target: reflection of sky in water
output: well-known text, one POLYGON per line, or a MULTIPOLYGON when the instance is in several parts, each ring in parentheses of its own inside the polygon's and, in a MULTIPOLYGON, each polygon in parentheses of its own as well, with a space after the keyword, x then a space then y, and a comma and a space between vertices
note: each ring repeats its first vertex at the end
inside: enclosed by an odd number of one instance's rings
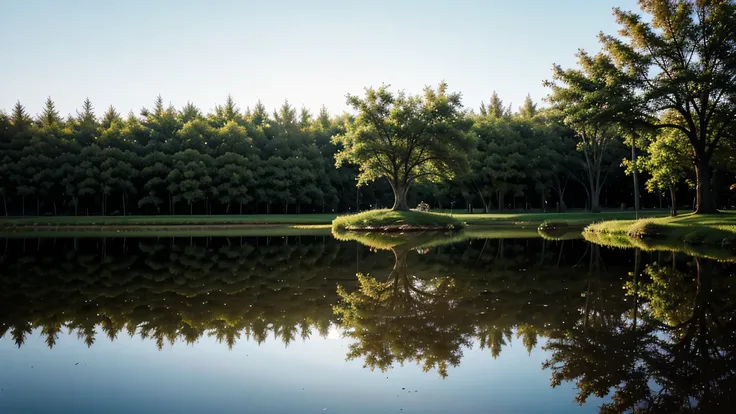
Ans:
POLYGON ((296 340, 285 348, 282 342, 271 339, 260 345, 242 338, 231 350, 207 335, 191 346, 179 341, 173 347, 167 344, 160 352, 152 341, 122 334, 113 343, 101 335, 90 349, 74 335, 62 334, 53 350, 48 350, 39 330, 35 330, 21 349, 17 348, 8 334, 0 342, 0 413, 319 413, 366 413, 396 412, 413 413, 459 413, 596 412, 600 401, 592 398, 581 408, 574 402, 575 386, 566 383, 555 389, 550 387, 550 371, 540 369, 548 354, 541 350, 542 342, 528 355, 520 340, 514 339, 494 361, 489 350, 465 350, 461 364, 449 370, 449 376, 444 380, 435 372, 424 373, 417 365, 396 366, 384 374, 364 368, 362 360, 344 361, 349 342, 333 329, 326 340, 315 335, 308 341, 296 340))

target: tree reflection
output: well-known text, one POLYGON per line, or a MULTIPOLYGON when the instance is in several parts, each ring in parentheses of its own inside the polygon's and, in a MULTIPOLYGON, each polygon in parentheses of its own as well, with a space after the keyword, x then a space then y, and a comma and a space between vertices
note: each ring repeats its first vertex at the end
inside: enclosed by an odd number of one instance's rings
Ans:
POLYGON ((416 363, 426 371, 436 370, 442 377, 448 376, 448 368, 459 365, 465 349, 475 345, 488 350, 495 359, 511 341, 515 333, 529 353, 549 327, 564 324, 574 306, 581 306, 581 296, 576 291, 585 285, 579 269, 568 269, 565 283, 551 276, 560 272, 556 267, 546 266, 533 254, 517 243, 505 243, 501 238, 491 247, 486 239, 479 250, 468 249, 460 254, 452 254, 452 265, 445 267, 426 258, 441 257, 442 236, 431 241, 435 254, 428 252, 426 238, 399 237, 371 234, 364 241, 358 233, 352 237, 377 249, 383 248, 393 252, 394 265, 387 279, 358 273, 358 290, 351 292, 338 288, 341 303, 334 308, 347 337, 353 339, 347 359, 362 359, 366 368, 386 371, 395 364, 416 363))
POLYGON ((602 398, 612 391, 611 402, 600 407, 602 412, 720 412, 728 405, 734 391, 736 361, 733 356, 735 351, 734 322, 736 303, 729 279, 719 276, 720 268, 699 258, 689 259, 690 270, 679 270, 673 256, 672 264, 653 263, 645 267, 642 280, 627 282, 628 298, 639 297, 644 301, 623 311, 619 308, 606 307, 606 317, 584 327, 582 315, 579 325, 569 330, 560 330, 553 334, 547 347, 553 355, 544 365, 552 370, 553 387, 564 381, 574 381, 579 389, 577 400, 583 403, 591 394, 602 398))
POLYGON ((131 241, 114 240, 87 240, 85 248, 76 249, 77 243, 65 245, 60 242, 57 250, 24 251, 5 255, 0 270, 0 337, 10 334, 17 346, 21 347, 34 329, 38 328, 50 349, 55 346, 60 335, 69 331, 90 347, 103 335, 112 340, 126 334, 152 340, 160 348, 180 340, 193 344, 206 334, 231 347, 244 337, 260 343, 272 335, 287 345, 298 338, 307 338, 314 334, 325 336, 335 320, 331 307, 337 300, 332 279, 346 279, 355 275, 351 260, 353 253, 341 244, 316 240, 301 245, 285 241, 267 244, 258 239, 235 243, 226 239, 179 243, 145 239, 132 246, 131 241), (120 251, 123 245, 133 250, 128 252, 120 251))
POLYGON ((273 338, 287 346, 295 341, 327 335, 331 327, 337 326, 352 340, 346 357, 362 361, 366 367, 383 371, 408 362, 445 377, 450 369, 462 362, 463 352, 474 345, 487 350, 489 357, 497 357, 515 340, 529 352, 540 346, 551 354, 545 364, 553 386, 572 381, 578 386, 577 402, 584 402, 591 396, 611 398, 600 409, 604 412, 722 411, 734 389, 734 361, 736 294, 728 279, 732 266, 702 259, 610 250, 572 240, 460 240, 429 235, 413 240, 372 235, 365 246, 320 239, 286 239, 114 240, 60 241, 47 250, 41 242, 37 251, 18 245, 0 258, 0 335, 21 348, 36 330, 51 349, 68 331, 88 346, 127 335, 148 339, 160 349, 178 342, 192 344, 208 336, 228 347, 246 339, 260 344, 273 338))
MULTIPOLYGON (((390 247, 394 257, 394 265, 387 280, 383 281, 369 275, 357 273, 359 289, 349 294, 342 286, 338 286, 338 294, 342 300, 341 304, 335 307, 347 336, 355 340, 350 346, 348 359, 363 358, 367 367, 385 371, 395 363, 414 361, 420 363, 425 371, 436 369, 443 377, 447 375, 447 367, 459 365, 462 354, 461 346, 470 346, 471 328, 465 319, 466 315, 460 305, 463 292, 450 277, 420 278, 407 269, 407 257, 412 248, 406 245, 390 247)), ((426 252, 425 248, 419 248, 420 252, 426 252)))

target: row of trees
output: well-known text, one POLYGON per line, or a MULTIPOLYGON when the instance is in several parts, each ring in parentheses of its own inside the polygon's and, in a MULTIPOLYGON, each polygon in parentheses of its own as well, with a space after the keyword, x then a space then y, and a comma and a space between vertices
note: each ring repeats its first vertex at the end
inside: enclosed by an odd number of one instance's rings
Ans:
MULTIPOLYGON (((393 160, 380 167, 382 156, 371 153, 376 147, 355 145, 354 131, 366 131, 363 123, 368 114, 332 116, 323 108, 315 118, 303 109, 300 114, 287 103, 269 116, 261 104, 240 112, 231 97, 213 113, 205 115, 191 104, 181 109, 166 107, 159 96, 152 109, 141 109, 141 116, 129 115, 125 119, 110 107, 99 120, 88 100, 76 116, 60 117, 51 98, 40 115, 32 119, 20 103, 8 117, 0 113, 0 190, 4 214, 203 214, 348 211, 392 204, 390 188, 397 189, 399 204, 406 209, 411 201, 426 200, 438 207, 475 205, 487 211, 491 209, 546 207, 548 199, 591 207, 585 196, 565 194, 569 184, 599 197, 600 187, 588 191, 582 153, 576 150, 577 137, 552 110, 539 110, 529 97, 515 113, 494 93, 489 102, 481 105, 479 112, 462 110, 455 99, 452 147, 434 141, 434 154, 427 150, 421 159, 409 157, 418 169, 383 180, 379 180, 393 160), (354 153, 366 152, 365 162, 358 167, 354 153), (437 162, 437 153, 444 157, 443 165, 437 162)), ((395 102, 395 96, 385 87, 379 90, 388 102, 380 112, 397 105, 408 112, 432 107, 418 99, 401 98, 407 102, 395 102)), ((614 174, 624 154, 621 142, 606 151, 602 168, 614 174)), ((613 192, 611 205, 627 201, 628 181, 613 192)), ((424 141, 416 139, 415 152, 424 148, 424 141)), ((410 126, 427 132, 423 123, 415 122, 410 126)), ((358 105, 373 105, 369 101, 351 98, 358 105)), ((400 149, 393 149, 392 160, 401 158, 400 149)), ((411 136, 412 132, 396 131, 393 136, 411 136)))
MULTIPOLYGON (((28 203, 35 202, 35 212, 65 212, 175 214, 185 208, 190 213, 271 212, 274 205, 282 212, 358 210, 362 204, 353 184, 368 187, 363 195, 363 206, 390 205, 404 211, 420 197, 443 203, 481 204, 485 209, 515 207, 517 198, 524 197, 524 208, 532 204, 544 208, 550 195, 564 205, 566 184, 571 180, 585 190, 585 207, 597 212, 606 186, 620 189, 612 195, 616 203, 640 203, 641 181, 655 195, 670 194, 673 215, 677 209, 677 191, 689 185, 695 188, 697 213, 712 213, 730 197, 715 198, 713 169, 717 168, 732 184, 736 123, 736 2, 732 0, 641 0, 641 8, 651 19, 618 9, 614 11, 621 28, 619 36, 599 35, 604 50, 595 55, 580 51, 578 68, 567 69, 554 65, 552 81, 547 81, 550 107, 539 111, 529 97, 513 115, 496 94, 476 112, 462 106, 461 95, 442 83, 416 96, 393 92, 385 85, 366 89, 364 96, 348 95, 347 101, 357 115, 330 116, 324 107, 315 118, 306 108, 298 111, 287 102, 270 116, 261 102, 241 113, 231 98, 206 115, 191 103, 180 109, 165 106, 160 96, 150 110, 123 119, 112 106, 98 119, 88 99, 76 116, 62 118, 49 98, 42 113, 32 119, 19 102, 9 115, 0 113, 0 189, 5 213, 26 213, 28 203), (623 185, 621 163, 634 182, 623 185), (387 183, 393 191, 393 200, 387 198, 387 183)), ((715 189, 722 195, 728 186, 721 182, 715 189)))
MULTIPOLYGON (((553 187, 564 205, 565 185, 578 169, 573 132, 545 112, 539 111, 529 97, 519 112, 512 113, 494 92, 489 104, 482 104, 479 112, 461 110, 457 93, 448 107, 459 127, 452 126, 454 147, 441 149, 448 162, 442 167, 428 167, 429 151, 420 159, 412 159, 423 171, 372 183, 382 175, 375 166, 383 157, 370 155, 360 168, 347 162, 353 148, 352 132, 359 130, 366 115, 333 117, 323 108, 315 118, 304 108, 298 113, 288 102, 270 115, 260 103, 241 112, 231 97, 207 116, 191 103, 180 109, 165 106, 160 96, 151 109, 143 108, 138 116, 131 113, 123 119, 112 106, 98 119, 89 100, 76 115, 62 118, 49 98, 41 114, 32 119, 19 102, 10 115, 0 114, 0 189, 4 214, 163 214, 202 213, 206 214, 345 211, 374 206, 391 206, 389 186, 396 181, 403 208, 409 207, 405 197, 430 200, 437 206, 476 204, 486 209, 516 207, 516 198, 541 196, 528 204, 543 206, 553 187), (449 181, 456 171, 463 172, 449 181), (423 185, 411 187, 416 180, 423 185), (471 169, 457 170, 469 164, 471 169)), ((389 106, 401 108, 410 115, 422 108, 429 113, 431 105, 414 97, 396 99, 386 87, 377 92, 383 95, 385 111, 389 106)), ((353 97, 349 100, 364 110, 370 102, 353 97)), ((414 122, 409 127, 429 131, 424 122, 414 122)), ((435 100, 440 100, 447 92, 443 85, 435 100)), ((368 100, 377 93, 369 89, 368 100)), ((401 155, 395 150, 390 157, 401 155)))
POLYGON ((142 109, 140 117, 130 114, 125 120, 111 106, 100 119, 94 113, 92 104, 87 100, 76 117, 61 118, 52 100, 48 100, 42 113, 34 119, 30 118, 22 105, 17 104, 10 116, 0 115, 1 191, 6 215, 12 210, 24 215, 32 202, 36 215, 43 211, 106 214, 116 211, 120 214, 140 213, 157 214, 184 212, 217 213, 242 212, 245 205, 251 211, 270 212, 272 205, 280 205, 282 212, 299 211, 302 204, 317 209, 338 208, 339 198, 353 200, 339 191, 354 193, 350 169, 334 170, 331 155, 335 150, 329 139, 340 127, 339 120, 330 118, 324 108, 315 119, 304 109, 300 114, 287 103, 269 117, 261 103, 245 113, 238 110, 230 97, 225 104, 206 116, 191 103, 180 110, 165 105, 159 96, 152 109, 142 109))
MULTIPOLYGON (((733 0, 640 0, 639 5, 649 18, 616 8, 614 13, 621 28, 617 36, 600 34, 603 51, 594 56, 580 50, 578 67, 570 69, 553 66, 553 81, 544 81, 550 91, 551 117, 572 130, 578 152, 582 155, 580 181, 587 192, 590 210, 599 211, 601 193, 609 175, 617 146, 627 142, 632 150, 627 171, 633 175, 634 205, 639 208, 639 173, 648 170, 652 177, 647 187, 653 191, 669 190, 674 214, 676 210, 676 188, 691 169, 695 174, 696 213, 716 213, 717 207, 712 186, 712 168, 728 166, 732 158, 736 126, 736 4, 733 0), (641 162, 637 160, 637 149, 648 148, 650 155, 641 162)), ((550 166, 538 158, 560 144, 548 135, 536 145, 528 146, 529 129, 481 121, 472 126, 462 114, 459 94, 448 92, 444 83, 436 90, 426 88, 423 98, 391 94, 385 87, 367 90, 365 98, 349 97, 348 101, 359 113, 356 121, 339 140, 346 148, 337 160, 348 160, 361 165, 360 181, 367 181, 383 176, 392 183, 396 199, 395 208, 405 208, 405 189, 419 179, 440 180, 468 171, 465 155, 472 147, 476 137, 482 154, 480 163, 470 170, 472 175, 495 175, 500 181, 491 178, 489 191, 483 183, 477 186, 480 193, 495 192, 502 207, 505 194, 516 195, 526 178, 522 165, 532 164, 534 186, 544 196, 544 189, 553 181, 563 160, 552 158, 550 166), (470 128, 475 133, 465 135, 470 128)), ((481 108, 481 118, 499 119, 505 111, 492 103, 481 108)), ((529 116, 532 105, 526 102, 521 115, 529 116)), ((569 155, 573 150, 562 143, 562 155, 569 155)))
POLYGON ((603 50, 594 56, 580 50, 578 68, 564 69, 555 64, 552 81, 545 82, 551 89, 550 102, 580 139, 580 146, 584 154, 590 189, 596 193, 604 180, 598 167, 601 155, 617 136, 626 138, 632 150, 629 168, 636 184, 638 172, 645 168, 653 172, 648 188, 654 190, 669 189, 675 206, 675 187, 693 170, 697 198, 695 208, 697 213, 714 213, 718 211, 712 184, 712 171, 714 167, 731 169, 736 132, 736 5, 733 0, 640 0, 639 4, 644 15, 615 8, 614 13, 620 29, 616 36, 602 33, 598 36, 603 50), (635 154, 637 148, 648 149, 647 160, 638 163, 635 154))

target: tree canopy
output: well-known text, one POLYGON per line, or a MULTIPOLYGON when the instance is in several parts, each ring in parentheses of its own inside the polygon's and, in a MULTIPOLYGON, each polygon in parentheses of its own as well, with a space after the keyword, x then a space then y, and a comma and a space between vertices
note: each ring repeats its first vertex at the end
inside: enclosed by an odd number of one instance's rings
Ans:
POLYGON ((617 116, 632 118, 637 124, 662 129, 674 129, 680 131, 693 150, 690 158, 696 172, 697 199, 695 208, 698 213, 715 213, 717 208, 711 186, 711 162, 714 156, 736 133, 736 26, 736 2, 729 0, 640 0, 639 4, 646 18, 634 12, 614 9, 616 20, 620 27, 618 36, 603 34, 599 36, 604 49, 604 54, 615 66, 609 73, 623 80, 630 93, 622 95, 625 99, 625 105, 611 105, 617 112, 617 116), (659 116, 667 110, 672 115, 665 120, 659 116))
POLYGON ((392 93, 386 85, 376 88, 367 88, 364 97, 348 95, 347 103, 359 112, 354 122, 348 124, 346 132, 333 138, 333 142, 344 147, 335 156, 337 166, 350 162, 359 165, 358 184, 368 183, 380 177, 387 177, 394 194, 393 210, 408 210, 407 193, 411 185, 421 180, 436 181, 449 180, 458 172, 466 170, 468 166, 467 153, 471 148, 472 140, 466 132, 470 125, 462 110, 460 93, 449 93, 447 84, 442 83, 435 89, 426 86, 423 96, 410 96, 402 92, 392 93))

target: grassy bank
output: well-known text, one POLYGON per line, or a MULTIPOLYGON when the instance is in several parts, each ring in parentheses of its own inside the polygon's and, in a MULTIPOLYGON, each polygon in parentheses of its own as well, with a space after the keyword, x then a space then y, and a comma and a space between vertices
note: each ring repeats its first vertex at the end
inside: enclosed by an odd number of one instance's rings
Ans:
MULTIPOLYGON (((546 221, 558 223, 565 222, 568 228, 576 228, 581 229, 590 224, 595 222, 611 220, 631 220, 636 218, 636 213, 632 211, 609 210, 598 213, 584 212, 585 211, 558 213, 554 212, 540 213, 499 213, 477 214, 456 214, 453 216, 471 225, 481 225, 510 224, 524 226, 533 226, 536 228, 546 221)), ((669 214, 666 210, 657 209, 659 210, 645 210, 639 212, 639 217, 660 217, 669 214)))
POLYGON ((622 244, 626 238, 632 239, 665 241, 670 244, 702 245, 736 247, 736 212, 724 212, 716 215, 700 215, 688 214, 675 217, 666 217, 635 220, 622 220, 608 221, 592 224, 584 230, 586 237, 593 235, 606 239, 611 243, 615 240, 622 244))
POLYGON ((586 240, 602 246, 610 248, 629 249, 635 248, 650 252, 672 252, 685 254, 689 256, 698 257, 717 261, 736 262, 736 250, 716 245, 709 245, 703 244, 695 245, 671 239, 649 239, 635 238, 624 235, 586 232, 583 236, 586 240))
POLYGON ((0 227, 25 226, 151 226, 194 225, 273 225, 277 224, 292 225, 330 224, 337 214, 269 214, 267 215, 224 215, 202 216, 195 215, 191 216, 180 215, 176 216, 52 216, 26 217, 0 217, 0 227))
POLYGON ((412 211, 373 210, 356 214, 340 216, 332 222, 332 227, 334 231, 345 230, 364 230, 387 231, 422 230, 457 230, 466 226, 460 219, 449 215, 412 211))
POLYGON ((465 240, 469 237, 462 231, 443 232, 439 231, 423 231, 401 233, 397 232, 355 231, 337 231, 332 234, 337 240, 344 241, 355 241, 369 247, 380 250, 389 250, 397 248, 428 248, 460 242, 465 240))
MULTIPOLYGON (((333 214, 314 214, 286 215, 275 214, 271 215, 193 216, 84 216, 0 217, 0 236, 22 236, 30 233, 34 237, 76 237, 80 236, 97 237, 106 237, 118 235, 139 236, 149 233, 153 236, 183 235, 189 237, 194 231, 200 236, 260 234, 264 235, 291 234, 305 231, 294 227, 301 226, 323 226, 328 229, 337 215, 333 214)), ((524 230, 529 230, 529 234, 535 234, 539 225, 546 221, 565 222, 569 232, 580 231, 588 224, 604 220, 626 220, 635 218, 634 212, 608 211, 600 213, 574 212, 558 213, 500 213, 478 214, 431 214, 431 218, 447 223, 464 222, 469 225, 467 231, 486 233, 509 232, 514 233, 524 230)), ((639 216, 667 215, 667 211, 657 210, 648 210, 639 216)), ((388 224, 398 224, 397 220, 385 215, 388 224)), ((349 220, 354 220, 357 215, 351 215, 349 220)))
POLYGON ((0 236, 5 238, 50 237, 61 237, 68 238, 72 237, 89 238, 120 237, 251 237, 270 236, 274 237, 289 236, 331 236, 331 227, 328 223, 322 225, 225 225, 200 226, 191 225, 171 226, 167 225, 149 226, 78 226, 54 227, 45 226, 35 227, 20 227, 0 229, 0 236))

